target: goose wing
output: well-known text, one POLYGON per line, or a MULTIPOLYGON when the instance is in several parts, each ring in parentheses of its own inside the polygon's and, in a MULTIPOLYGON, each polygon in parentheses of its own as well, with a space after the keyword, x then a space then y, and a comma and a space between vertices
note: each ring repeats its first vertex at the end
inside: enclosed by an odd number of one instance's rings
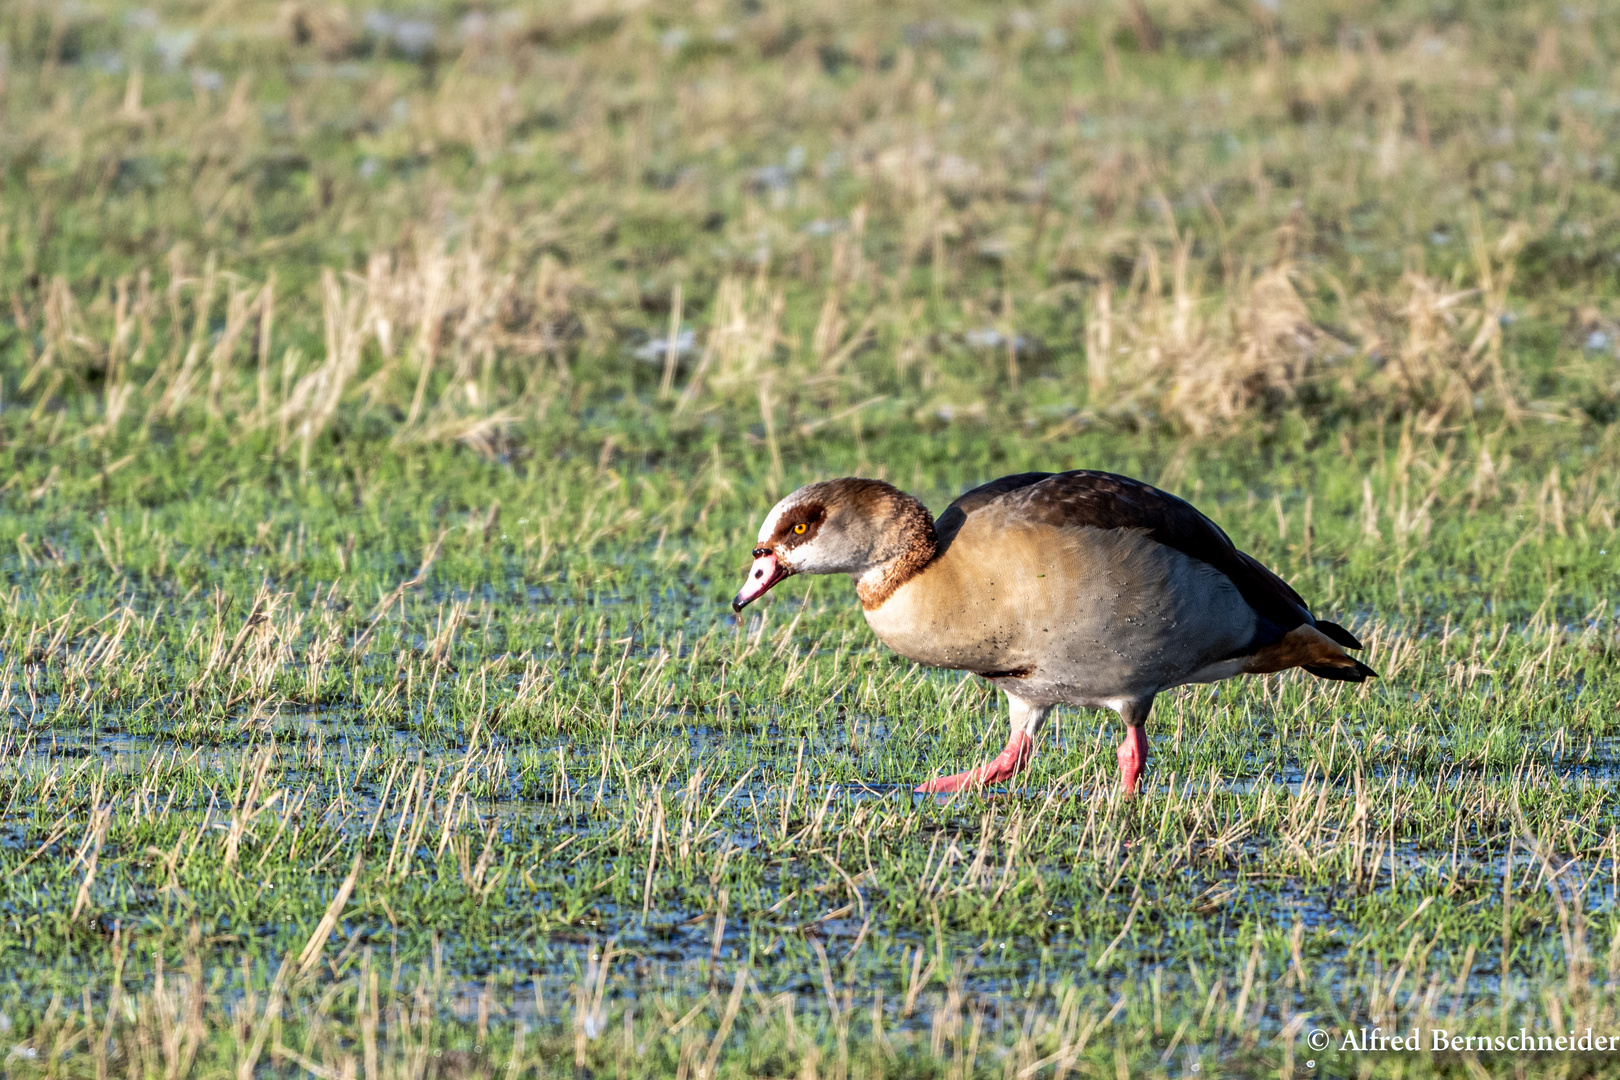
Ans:
MULTIPOLYGON (((1256 646, 1265 644, 1303 624, 1318 625, 1302 597, 1276 574, 1237 547, 1220 527, 1184 500, 1145 483, 1108 472, 1077 470, 1060 473, 1031 472, 1004 477, 969 491, 953 502, 934 524, 942 554, 971 515, 992 505, 1008 519, 1059 528, 1136 529, 1145 531, 1154 541, 1208 564, 1229 578, 1245 601, 1269 625, 1257 637, 1256 646)), ((1331 623, 1321 623, 1319 629, 1350 647, 1361 647, 1351 634, 1331 623)))

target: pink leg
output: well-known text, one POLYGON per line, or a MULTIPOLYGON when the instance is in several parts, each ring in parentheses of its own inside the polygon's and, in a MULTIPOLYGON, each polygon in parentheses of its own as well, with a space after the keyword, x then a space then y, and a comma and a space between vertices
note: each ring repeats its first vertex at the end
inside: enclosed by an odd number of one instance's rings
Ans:
POLYGON ((1118 748, 1117 755, 1121 778, 1121 790, 1127 795, 1133 795, 1138 791, 1140 778, 1145 768, 1148 755, 1148 741, 1143 727, 1139 725, 1128 725, 1124 739, 1118 748))
POLYGON ((1002 752, 988 763, 955 775, 936 778, 917 787, 915 792, 937 794, 950 793, 1000 782, 1012 777, 1025 767, 1033 755, 1033 737, 1020 730, 1015 730, 1002 752))

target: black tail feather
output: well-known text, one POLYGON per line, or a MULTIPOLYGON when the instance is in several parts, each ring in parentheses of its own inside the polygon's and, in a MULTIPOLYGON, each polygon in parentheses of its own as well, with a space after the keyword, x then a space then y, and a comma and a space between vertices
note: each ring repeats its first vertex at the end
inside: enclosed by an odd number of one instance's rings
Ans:
POLYGON ((1329 680, 1360 683, 1369 678, 1378 678, 1378 673, 1359 661, 1352 660, 1354 667, 1318 665, 1305 665, 1304 670, 1318 677, 1329 680))
POLYGON ((1323 620, 1316 620, 1315 628, 1339 645, 1347 648, 1360 650, 1364 648, 1363 644, 1350 632, 1338 624, 1323 620))

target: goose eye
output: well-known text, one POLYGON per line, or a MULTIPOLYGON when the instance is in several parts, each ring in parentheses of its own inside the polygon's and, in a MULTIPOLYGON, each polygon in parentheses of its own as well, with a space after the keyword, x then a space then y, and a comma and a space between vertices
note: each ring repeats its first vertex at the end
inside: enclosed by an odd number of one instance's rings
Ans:
POLYGON ((805 523, 799 523, 794 526, 792 531, 796 534, 802 534, 806 532, 807 526, 805 523))

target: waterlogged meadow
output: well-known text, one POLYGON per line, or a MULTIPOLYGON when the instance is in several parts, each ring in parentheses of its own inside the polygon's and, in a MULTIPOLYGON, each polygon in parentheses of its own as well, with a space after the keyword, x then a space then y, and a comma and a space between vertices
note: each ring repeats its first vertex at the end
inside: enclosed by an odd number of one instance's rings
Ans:
MULTIPOLYGON (((1181 1074, 1299 1065, 1309 1029, 1561 1030, 1614 1023, 1617 709, 1605 539, 1614 481, 1583 498, 1535 459, 1464 458, 1459 438, 1445 448, 1409 439, 1389 458, 1308 450, 1253 477, 1242 451, 1183 461, 1188 486, 1226 528, 1358 630, 1382 679, 1356 688, 1290 676, 1186 691, 1160 702, 1145 796, 1115 796, 1112 717, 1068 712, 1013 790, 947 802, 912 797, 908 785, 986 754, 1004 737, 1000 702, 974 677, 923 671, 873 647, 845 582, 790 585, 741 620, 723 604, 746 555, 766 463, 741 457, 697 478, 606 451, 512 466, 460 450, 391 452, 308 471, 214 442, 144 448, 126 470, 58 467, 50 491, 7 516, 6 664, 4 997, 14 1069, 158 1072, 266 1068, 338 1074, 598 1070, 866 1074, 922 1069, 1068 1073, 1088 1064, 1181 1074), (129 489, 148 476, 191 476, 199 494, 144 507, 129 489)), ((1061 452, 1151 476, 1159 465, 1116 441, 1080 439, 1061 452)), ((918 468, 935 506, 975 475, 943 452, 918 468)))
POLYGON ((0 10, 0 1065, 12 1077, 890 1077, 1615 1075, 1614 1052, 1495 1049, 1485 1038, 1620 1035, 1620 635, 1614 613, 1620 480, 1615 131, 1612 21, 1573 5, 992 5, 610 4, 492 6, 17 2, 0 10), (939 801, 910 789, 989 755, 1005 740, 1005 706, 982 679, 916 668, 875 645, 846 581, 792 580, 739 616, 727 606, 769 504, 803 481, 854 473, 887 477, 939 510, 964 489, 1007 472, 1086 467, 1130 473, 1185 496, 1363 642, 1380 679, 1353 686, 1291 674, 1161 695, 1143 796, 1117 796, 1113 715, 1063 710, 1011 787, 939 801))

